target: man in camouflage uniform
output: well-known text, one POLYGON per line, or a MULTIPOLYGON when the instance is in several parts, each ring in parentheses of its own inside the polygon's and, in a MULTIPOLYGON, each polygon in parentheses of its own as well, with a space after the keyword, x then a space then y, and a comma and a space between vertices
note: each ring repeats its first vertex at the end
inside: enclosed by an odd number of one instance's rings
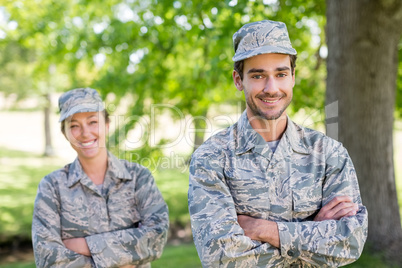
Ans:
POLYGON ((344 265, 352 262, 360 256, 367 236, 367 210, 362 204, 356 174, 351 160, 345 148, 338 142, 318 132, 295 124, 286 114, 286 109, 291 101, 295 77, 296 52, 292 47, 284 23, 267 20, 246 25, 233 35, 235 54, 233 58, 235 65, 233 77, 236 88, 245 94, 247 107, 237 123, 210 138, 193 154, 190 167, 189 206, 194 241, 203 267, 331 267, 344 265))

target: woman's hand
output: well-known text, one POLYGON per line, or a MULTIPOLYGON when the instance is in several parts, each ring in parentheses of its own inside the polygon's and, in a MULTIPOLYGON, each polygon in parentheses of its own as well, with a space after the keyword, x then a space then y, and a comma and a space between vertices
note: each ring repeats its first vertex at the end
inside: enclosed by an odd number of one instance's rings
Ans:
POLYGON ((72 239, 67 239, 63 240, 65 247, 79 254, 90 257, 91 255, 91 253, 89 249, 86 241, 85 238, 70 238, 72 239))

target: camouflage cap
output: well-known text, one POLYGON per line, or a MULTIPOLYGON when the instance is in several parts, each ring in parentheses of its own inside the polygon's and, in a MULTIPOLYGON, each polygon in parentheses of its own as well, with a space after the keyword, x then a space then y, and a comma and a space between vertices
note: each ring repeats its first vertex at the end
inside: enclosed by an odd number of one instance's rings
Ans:
POLYGON ((59 103, 60 117, 59 122, 61 122, 72 115, 77 113, 88 112, 96 112, 104 110, 104 106, 102 100, 100 96, 96 90, 91 88, 78 88, 66 92, 61 95, 59 99, 59 103))
POLYGON ((286 26, 283 22, 279 22, 267 20, 250 23, 245 25, 236 32, 233 36, 233 41, 235 54, 232 60, 236 62, 261 54, 274 53, 286 54, 293 55, 297 54, 296 50, 292 47, 286 26))

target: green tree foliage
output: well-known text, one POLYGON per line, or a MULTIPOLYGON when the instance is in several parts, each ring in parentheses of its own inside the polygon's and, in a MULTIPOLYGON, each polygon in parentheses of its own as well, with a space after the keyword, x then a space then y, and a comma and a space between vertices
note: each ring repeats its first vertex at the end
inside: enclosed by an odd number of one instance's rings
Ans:
POLYGON ((2 78, 2 85, 8 79, 7 87, 1 89, 7 93, 16 93, 21 97, 41 95, 53 92, 52 88, 58 88, 66 81, 66 76, 62 69, 57 73, 57 67, 61 60, 54 51, 54 40, 57 34, 57 24, 62 18, 57 15, 64 6, 58 5, 53 5, 51 11, 44 9, 51 4, 51 1, 44 1, 40 2, 32 1, 6 1, 2 8, 2 13, 7 19, 7 24, 12 24, 17 26, 10 29, 6 27, 3 31, 6 33, 6 37, 0 40, 0 46, 2 50, 1 57, 2 62, 9 72, 5 72, 3 68, 0 73, 4 80, 2 78))
MULTIPOLYGON (((152 104, 173 105, 185 115, 201 118, 207 115, 210 106, 222 104, 234 104, 244 100, 232 85, 233 53, 232 34, 245 23, 266 19, 278 20, 286 22, 294 46, 299 53, 296 76, 297 80, 294 92, 293 112, 305 107, 315 110, 322 109, 324 102, 325 74, 325 62, 319 52, 325 51, 324 27, 325 23, 325 1, 295 1, 283 0, 245 1, 179 0, 175 1, 147 0, 110 0, 106 1, 70 0, 60 1, 44 0, 40 1, 21 0, 7 1, 3 5, 9 20, 19 23, 15 30, 5 30, 7 36, 0 41, 0 46, 29 52, 32 57, 30 61, 30 71, 20 71, 26 73, 26 78, 32 80, 27 91, 62 91, 75 87, 91 86, 98 89, 117 106, 123 98, 129 97, 133 99, 128 108, 128 115, 148 115, 152 104)), ((126 132, 135 126, 136 120, 127 121, 114 138, 125 137, 126 132)), ((206 125, 202 120, 194 120, 198 129, 206 125)), ((13 86, 19 88, 17 79, 13 86)), ((18 56, 10 61, 18 61, 18 56)), ((23 52, 12 52, 19 55, 23 52)), ((20 60, 19 66, 24 65, 20 60)))

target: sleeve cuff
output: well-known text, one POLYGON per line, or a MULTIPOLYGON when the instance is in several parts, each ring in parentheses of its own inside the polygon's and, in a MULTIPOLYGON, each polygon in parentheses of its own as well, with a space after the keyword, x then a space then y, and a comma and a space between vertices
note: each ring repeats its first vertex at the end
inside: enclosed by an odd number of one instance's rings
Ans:
POLYGON ((98 254, 102 252, 106 247, 107 246, 105 241, 102 240, 104 239, 99 239, 98 240, 97 235, 93 235, 85 237, 88 247, 90 250, 91 254, 98 254))
POLYGON ((301 252, 301 249, 300 238, 297 232, 297 229, 295 224, 290 222, 277 222, 279 232, 280 242, 280 248, 281 256, 287 259, 296 259, 300 256, 301 252))

